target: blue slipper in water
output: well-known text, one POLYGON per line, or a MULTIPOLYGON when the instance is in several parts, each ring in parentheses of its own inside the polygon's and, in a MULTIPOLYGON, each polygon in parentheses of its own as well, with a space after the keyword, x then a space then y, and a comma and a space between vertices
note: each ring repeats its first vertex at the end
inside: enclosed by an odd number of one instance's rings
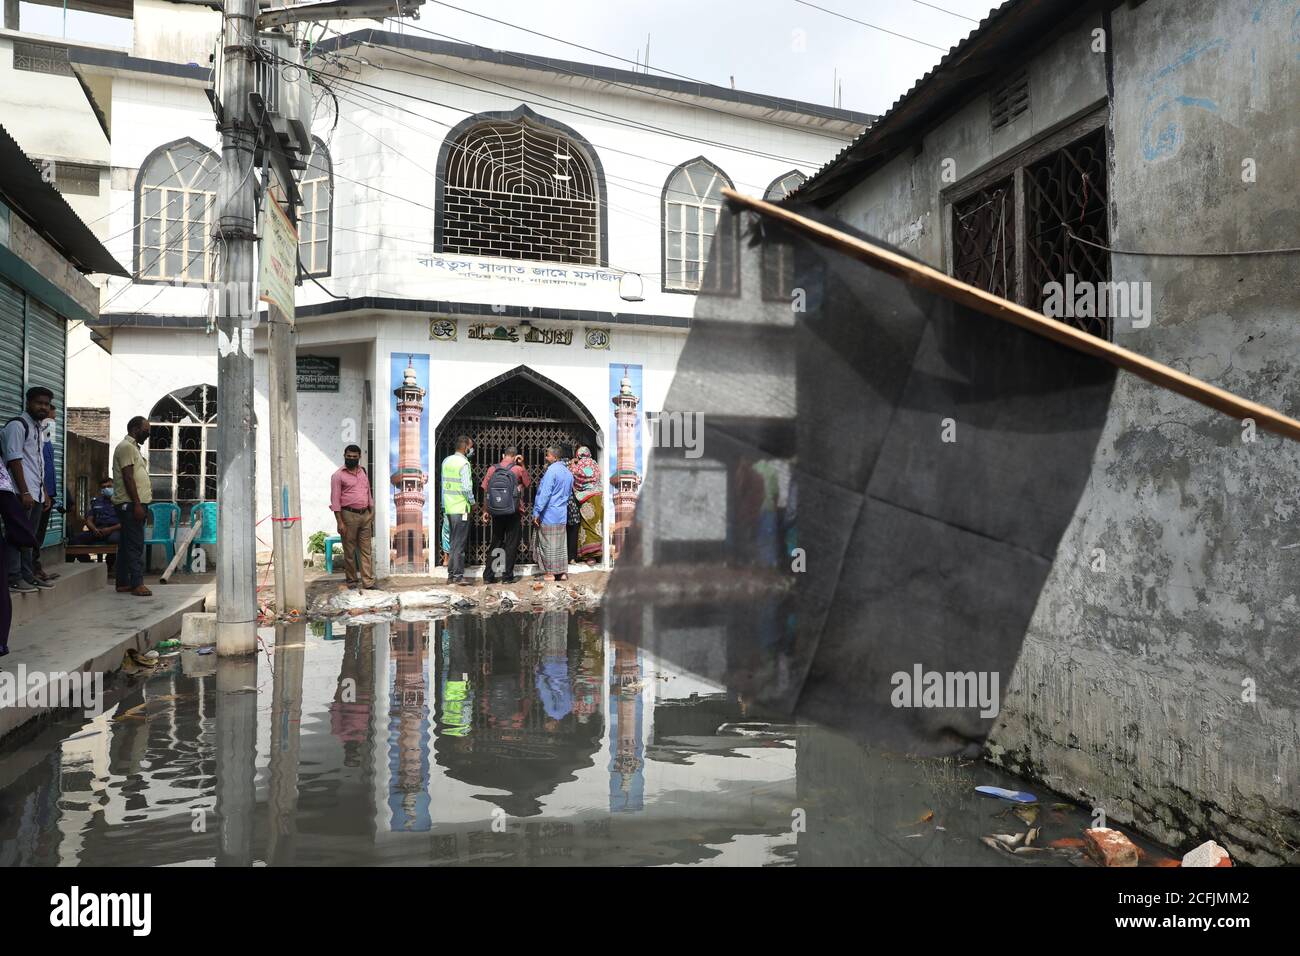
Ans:
POLYGON ((986 795, 1022 803, 1032 803, 1037 802, 1037 798, 1033 794, 1023 791, 1011 790, 994 786, 976 786, 976 792, 986 795))

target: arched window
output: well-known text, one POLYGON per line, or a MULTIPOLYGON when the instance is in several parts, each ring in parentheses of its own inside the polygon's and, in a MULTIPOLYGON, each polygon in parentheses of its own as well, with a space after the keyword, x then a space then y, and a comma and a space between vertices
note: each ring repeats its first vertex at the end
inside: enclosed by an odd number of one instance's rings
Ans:
MULTIPOLYGON (((725 173, 702 156, 680 166, 668 177, 664 192, 664 289, 671 291, 700 291, 711 245, 722 210, 722 189, 733 185, 725 173)), ((721 260, 710 291, 730 290, 737 277, 730 254, 725 263, 721 260)), ((729 243, 729 251, 734 254, 735 246, 729 243)))
POLYGON ((330 274, 331 254, 332 201, 332 168, 328 148, 318 139, 314 138, 312 152, 299 184, 301 199, 299 226, 299 252, 305 275, 324 276, 330 274))
POLYGON ((137 177, 136 202, 135 274, 137 281, 211 283, 215 267, 211 235, 215 219, 215 201, 219 160, 214 152, 187 138, 157 148, 144 162, 137 177))
MULTIPOLYGON (((794 261, 793 246, 784 239, 781 229, 777 228, 768 234, 763 247, 762 265, 763 269, 762 296, 765 301, 788 301, 793 292, 794 281, 794 261)), ((775 179, 765 190, 764 199, 770 202, 781 202, 808 178, 797 170, 791 170, 775 179)))
POLYGON ((778 202, 784 199, 806 181, 807 177, 798 170, 791 170, 775 179, 765 190, 764 199, 770 202, 778 202))
POLYGON ((601 176, 593 151, 576 136, 557 131, 558 126, 523 108, 510 114, 493 114, 489 121, 476 116, 469 127, 450 134, 440 157, 441 221, 439 225, 439 251, 469 255, 599 265, 603 261, 601 176))
POLYGON ((149 417, 151 427, 147 453, 154 501, 172 501, 183 505, 217 499, 216 427, 217 391, 213 385, 201 384, 172 391, 154 406, 149 417))

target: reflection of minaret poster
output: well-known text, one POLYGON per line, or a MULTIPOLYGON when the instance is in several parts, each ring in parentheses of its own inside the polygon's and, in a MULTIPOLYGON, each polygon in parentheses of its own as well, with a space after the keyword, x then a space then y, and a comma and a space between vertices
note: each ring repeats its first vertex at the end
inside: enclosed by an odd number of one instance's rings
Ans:
POLYGON ((428 573, 428 497, 425 490, 429 479, 429 459, 428 436, 423 419, 429 380, 429 356, 394 353, 391 357, 391 375, 393 403, 390 421, 391 513, 393 523, 390 527, 390 561, 392 573, 428 573))
POLYGON ((641 422, 638 411, 642 398, 642 367, 638 365, 610 364, 609 368, 612 409, 610 433, 615 437, 611 444, 610 483, 613 488, 614 516, 611 557, 615 558, 621 553, 625 536, 632 521, 643 471, 641 422))

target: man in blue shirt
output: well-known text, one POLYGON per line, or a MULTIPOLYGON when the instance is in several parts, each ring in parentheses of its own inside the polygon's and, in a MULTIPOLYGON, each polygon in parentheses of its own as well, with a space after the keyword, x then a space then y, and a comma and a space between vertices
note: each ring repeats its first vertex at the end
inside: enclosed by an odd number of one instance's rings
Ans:
POLYGON ((546 452, 547 468, 537 489, 533 510, 533 520, 539 531, 535 548, 535 560, 544 572, 544 578, 549 581, 566 579, 568 566, 567 535, 568 502, 572 493, 573 475, 562 460, 562 452, 557 446, 550 446, 546 452))
MULTIPOLYGON (((107 475, 100 483, 99 493, 89 504, 87 513, 84 517, 86 529, 73 538, 72 543, 79 545, 117 545, 120 540, 121 523, 112 501, 113 489, 113 478, 107 475)), ((85 555, 84 560, 90 561, 89 557, 85 555)))

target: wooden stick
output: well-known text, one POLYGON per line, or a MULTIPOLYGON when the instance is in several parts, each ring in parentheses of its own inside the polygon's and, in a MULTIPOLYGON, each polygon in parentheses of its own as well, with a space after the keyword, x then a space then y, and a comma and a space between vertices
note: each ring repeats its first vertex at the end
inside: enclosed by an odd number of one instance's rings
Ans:
POLYGON ((174 569, 186 558, 189 546, 194 539, 199 533, 202 527, 202 516, 201 512, 191 526, 183 531, 180 537, 176 538, 175 554, 160 577, 159 583, 166 584, 174 569))
POLYGON ((1160 363, 956 279, 937 270, 776 205, 723 188, 723 195, 734 203, 797 228, 818 242, 917 286, 933 291, 985 314, 1013 324, 1058 343, 1105 360, 1144 379, 1238 419, 1253 419, 1258 427, 1300 442, 1300 422, 1275 410, 1243 398, 1160 363))

